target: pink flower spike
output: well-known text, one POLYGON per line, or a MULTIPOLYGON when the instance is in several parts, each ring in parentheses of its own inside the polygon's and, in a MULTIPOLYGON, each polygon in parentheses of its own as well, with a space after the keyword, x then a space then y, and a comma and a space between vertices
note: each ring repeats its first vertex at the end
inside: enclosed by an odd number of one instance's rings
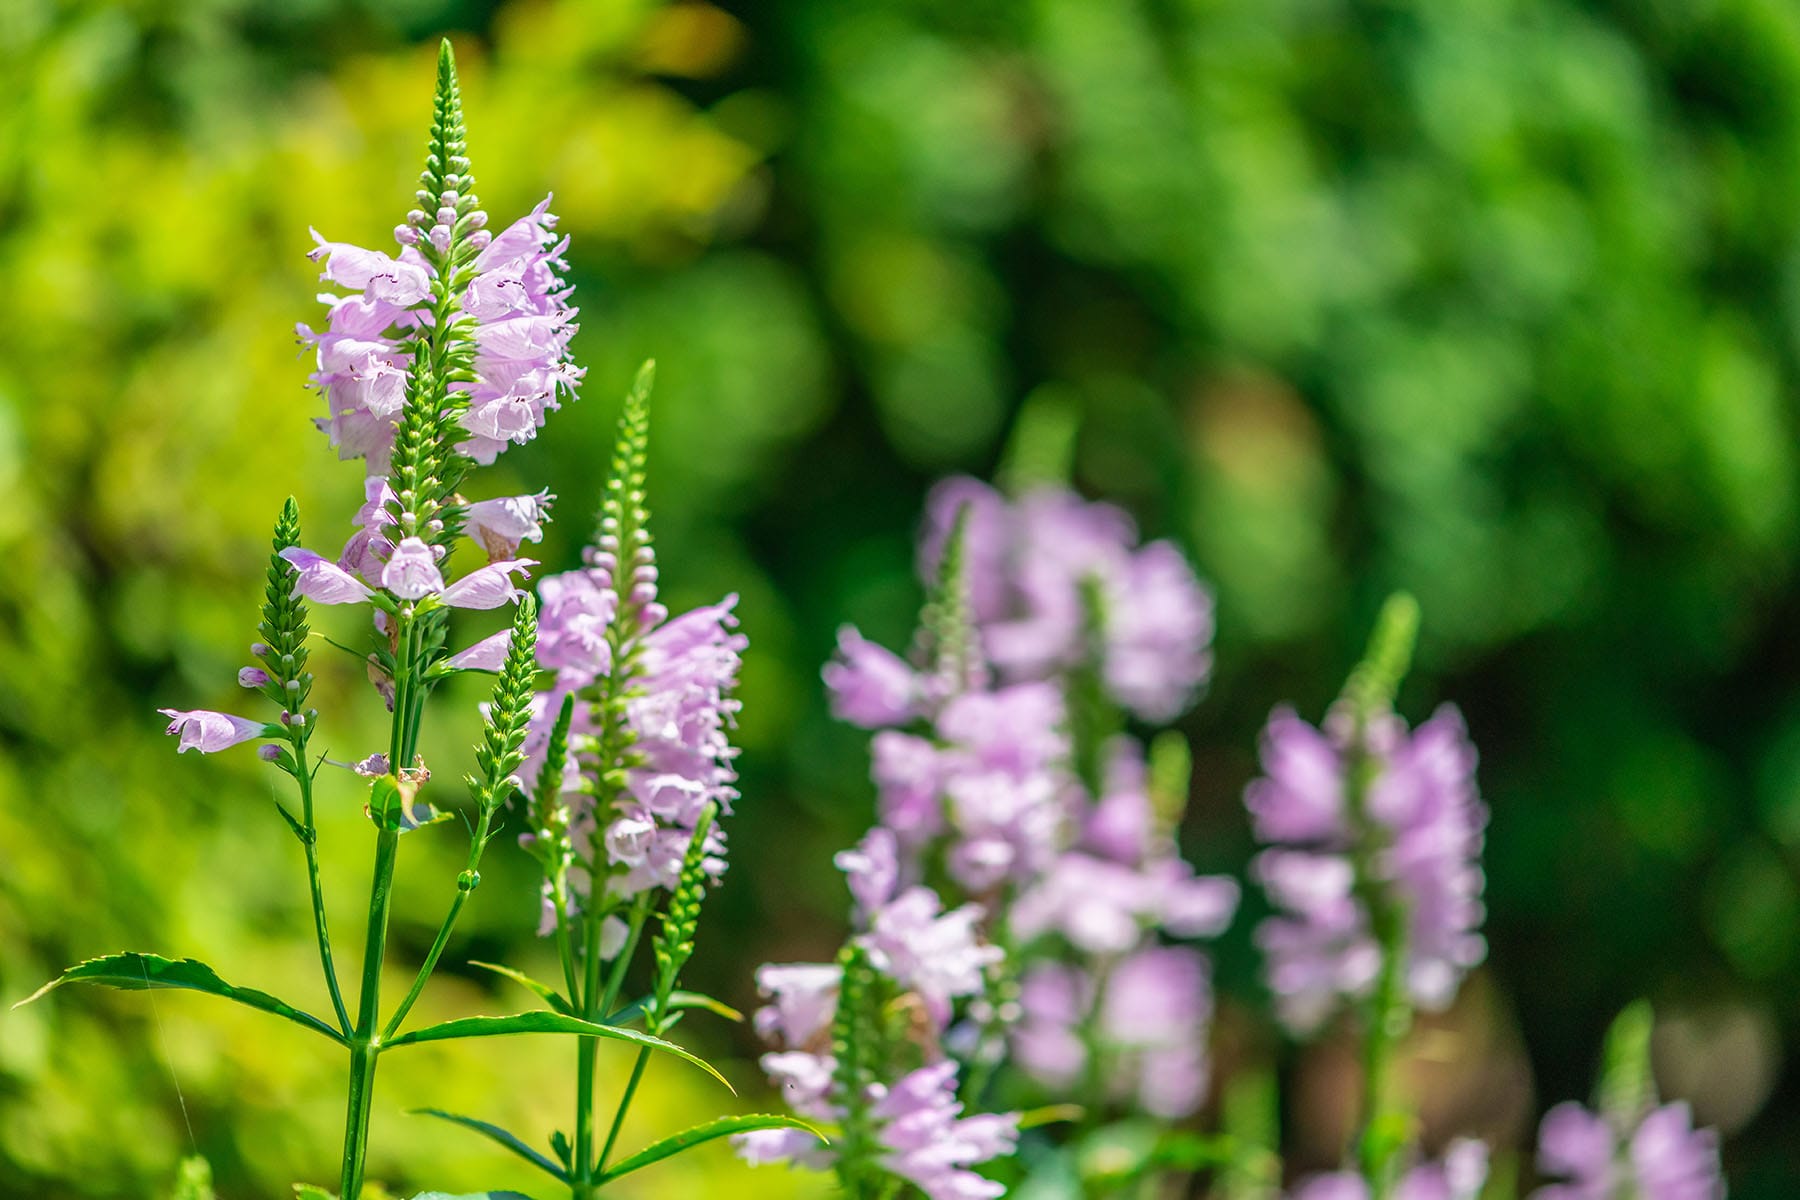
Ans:
POLYGON ((273 735, 279 731, 265 723, 208 710, 183 711, 170 709, 158 709, 160 713, 171 718, 166 734, 179 736, 178 754, 194 748, 203 753, 213 753, 259 737, 273 735))
POLYGON ((374 594, 364 583, 335 563, 301 547, 287 547, 279 555, 294 566, 298 572, 293 595, 321 604, 331 605, 363 602, 372 598, 374 594))
POLYGON ((443 604, 452 607, 471 609, 494 609, 509 601, 515 601, 524 594, 511 580, 510 576, 515 571, 528 578, 527 566, 537 565, 537 560, 521 559, 493 563, 475 571, 443 589, 440 599, 443 604))
POLYGON ((451 670, 474 670, 496 672, 502 670, 510 645, 511 630, 503 630, 478 642, 448 659, 444 666, 451 670))
POLYGON ((417 536, 401 539, 381 572, 382 587, 401 600, 414 601, 444 590, 444 581, 431 546, 417 536))

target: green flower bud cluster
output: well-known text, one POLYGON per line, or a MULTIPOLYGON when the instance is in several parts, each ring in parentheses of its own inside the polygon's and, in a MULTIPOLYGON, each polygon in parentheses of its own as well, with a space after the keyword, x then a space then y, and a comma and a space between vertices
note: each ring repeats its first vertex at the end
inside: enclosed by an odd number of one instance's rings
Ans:
POLYGON ((513 777, 523 760, 523 745, 527 734, 536 673, 537 608, 535 598, 526 593, 515 608, 506 660, 492 693, 481 742, 475 747, 479 774, 465 777, 472 793, 482 811, 492 813, 508 799, 516 784, 513 777))
POLYGON ((657 989, 646 1015, 646 1027, 653 1035, 662 1036, 673 1023, 668 1010, 668 1002, 680 972, 694 953, 699 915, 709 881, 705 867, 707 839, 716 815, 716 806, 709 805, 694 828, 685 856, 677 885, 661 918, 661 927, 652 949, 657 969, 657 989))
POLYGON ((291 496, 285 503, 275 525, 271 554, 266 571, 265 597, 258 628, 259 639, 252 649, 262 667, 248 669, 239 677, 247 682, 258 674, 264 677, 255 688, 282 709, 281 723, 291 748, 273 747, 277 765, 292 775, 303 769, 305 749, 315 714, 306 707, 314 677, 307 668, 309 627, 305 602, 294 594, 295 568, 280 555, 282 551, 300 544, 300 524, 296 501, 291 496))

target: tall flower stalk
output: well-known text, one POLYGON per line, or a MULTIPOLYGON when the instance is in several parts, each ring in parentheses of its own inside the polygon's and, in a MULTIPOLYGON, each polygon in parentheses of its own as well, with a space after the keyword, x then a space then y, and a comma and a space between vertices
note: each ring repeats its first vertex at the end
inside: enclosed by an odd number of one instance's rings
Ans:
POLYGON ((1171 543, 1142 543, 1123 511, 1085 500, 1052 479, 1069 434, 1027 420, 1016 437, 1007 476, 1022 490, 1010 497, 968 478, 941 483, 928 501, 919 558, 928 593, 911 653, 903 658, 845 627, 824 677, 838 717, 874 731, 870 748, 878 821, 856 847, 837 856, 854 901, 853 936, 836 964, 766 964, 757 977, 768 1004, 755 1019, 773 1048, 761 1063, 797 1113, 835 1126, 839 1135, 828 1149, 773 1130, 737 1138, 745 1159, 833 1169, 847 1194, 872 1200, 916 1188, 932 1200, 1003 1196, 1008 1158, 1028 1127, 1061 1121, 1064 1135, 1036 1134, 1032 1155, 1057 1154, 1088 1196, 1135 1195, 1152 1183, 1156 1159, 1195 1148, 1175 1125, 1201 1107, 1208 1079, 1209 958, 1192 940, 1223 931, 1239 899, 1233 880, 1196 875, 1174 839, 1188 790, 1185 744, 1165 734, 1151 751, 1128 731, 1131 721, 1164 722, 1190 704, 1210 667, 1211 600, 1171 543))
POLYGON ((618 1178, 707 1140, 746 1130, 782 1128, 809 1140, 817 1136, 805 1122, 787 1116, 726 1116, 663 1139, 625 1158, 616 1157, 621 1133, 655 1049, 691 1008, 737 1016, 718 1001, 678 989, 679 976, 694 952, 704 895, 724 870, 726 842, 721 824, 737 797, 730 732, 739 706, 732 693, 746 639, 735 631, 735 596, 672 618, 661 601, 645 491, 652 365, 646 363, 626 400, 594 540, 583 567, 542 580, 538 663, 553 679, 533 699, 525 843, 543 871, 542 933, 555 938, 563 991, 499 967, 583 1029, 618 1031, 641 1025, 638 1050, 609 1117, 599 1111, 599 1036, 578 1039, 572 1133, 558 1130, 548 1139, 554 1160, 482 1120, 433 1111, 498 1141, 566 1186, 574 1200, 588 1200, 618 1178), (634 1002, 622 1003, 626 982, 649 936, 649 990, 634 1002))
MULTIPOLYGON (((1395 1055, 1417 1009, 1442 1010, 1453 1000, 1464 974, 1483 959, 1480 853, 1487 816, 1474 784, 1475 753, 1456 709, 1446 706, 1412 732, 1394 711, 1394 699, 1410 663, 1420 617, 1409 596, 1396 595, 1382 608, 1370 644, 1320 730, 1284 708, 1273 713, 1261 742, 1264 776, 1251 784, 1244 797, 1257 838, 1268 845, 1251 867, 1277 911, 1256 932, 1279 1017, 1291 1032, 1308 1036, 1346 1004, 1360 1011, 1364 1087, 1354 1154, 1361 1196, 1381 1200, 1418 1189, 1424 1176, 1402 1170, 1414 1130, 1410 1109, 1394 1088, 1395 1055)), ((1485 1176, 1485 1150, 1473 1144, 1445 1161, 1457 1195, 1478 1191, 1485 1176)))
MULTIPOLYGON (((526 1032, 551 1032, 622 1041, 700 1061, 658 1037, 606 1024, 607 1003, 588 1006, 589 1020, 561 1013, 468 1018, 404 1029, 480 880, 479 865, 504 810, 516 795, 537 692, 538 603, 514 582, 534 562, 517 556, 520 543, 541 539, 548 493, 469 502, 461 495, 472 467, 531 437, 581 378, 566 353, 574 325, 549 201, 495 235, 474 193, 453 56, 447 41, 440 52, 432 125, 417 206, 394 232, 401 251, 395 256, 314 236, 324 279, 347 294, 328 296, 329 323, 321 333, 300 325, 301 337, 316 349, 328 415, 318 422, 345 459, 362 458, 368 469, 356 530, 335 561, 301 547, 298 509, 290 499, 277 522, 254 658, 237 680, 275 706, 270 722, 207 710, 163 710, 182 751, 217 752, 248 741, 263 742, 258 755, 295 780, 299 809, 278 808, 303 850, 319 960, 333 1014, 322 1020, 262 991, 233 986, 205 964, 144 954, 115 955, 74 966, 37 994, 66 982, 206 991, 293 1021, 337 1044, 347 1055, 346 1117, 338 1189, 343 1200, 362 1197, 378 1065, 385 1053, 412 1043, 526 1032), (392 712, 385 743, 352 767, 366 782, 374 855, 360 976, 352 1003, 336 968, 320 873, 314 785, 324 762, 312 756, 309 604, 360 608, 372 621, 372 647, 360 663, 392 712), (404 835, 450 816, 435 809, 419 742, 430 699, 441 680, 463 670, 497 675, 468 776, 470 846, 436 935, 404 996, 384 1012, 383 983, 394 882, 404 835), (510 627, 457 651, 452 644, 451 611, 501 609, 513 604, 510 627), (447 579, 449 560, 465 534, 488 554, 486 563, 447 579)), ((653 1016, 666 1031, 676 997, 664 988, 653 1016)))

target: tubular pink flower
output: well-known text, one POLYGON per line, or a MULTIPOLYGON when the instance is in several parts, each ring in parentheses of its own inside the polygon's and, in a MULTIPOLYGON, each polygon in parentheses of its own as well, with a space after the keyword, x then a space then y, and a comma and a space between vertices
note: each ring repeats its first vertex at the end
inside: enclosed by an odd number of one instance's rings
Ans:
POLYGON ((324 605, 359 603, 371 599, 374 594, 371 589, 344 568, 312 552, 299 547, 288 547, 279 554, 296 568, 297 574, 293 595, 324 605))
POLYGON ((253 739, 279 732, 268 724, 210 710, 190 710, 158 709, 159 713, 171 718, 165 733, 179 736, 178 754, 193 748, 204 754, 217 752, 253 739))
POLYGON ((482 610, 497 608, 510 601, 515 601, 524 594, 510 579, 513 572, 528 577, 527 567, 536 565, 536 560, 519 559, 492 563, 475 571, 444 588, 439 597, 442 603, 451 607, 482 610))
POLYGON ((511 630, 500 631, 479 641, 448 659, 445 666, 455 670, 473 670, 497 672, 501 670, 510 646, 511 630))
POLYGON ((424 299, 430 291, 430 275, 421 265, 397 260, 383 253, 345 243, 329 242, 314 229, 311 233, 317 245, 307 256, 316 262, 323 258, 327 261, 320 281, 367 292, 368 299, 407 308, 424 299))
POLYGON ((491 562, 515 558, 521 542, 540 542, 543 536, 543 525, 554 497, 545 490, 535 494, 493 499, 469 504, 464 513, 465 532, 485 549, 491 562))
POLYGON ((444 582, 433 547, 418 537, 406 537, 398 543, 382 569, 380 580, 383 588, 402 600, 417 601, 428 595, 445 591, 444 582))

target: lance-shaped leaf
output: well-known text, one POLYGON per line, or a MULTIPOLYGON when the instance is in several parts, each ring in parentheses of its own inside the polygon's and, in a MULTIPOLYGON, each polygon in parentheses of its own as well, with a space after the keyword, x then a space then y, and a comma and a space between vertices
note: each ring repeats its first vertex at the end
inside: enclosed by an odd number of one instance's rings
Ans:
POLYGON ((712 1065, 676 1044, 642 1033, 552 1012, 534 1011, 507 1016, 479 1016, 452 1020, 402 1034, 387 1043, 388 1048, 427 1042, 533 1033, 570 1034, 626 1042, 640 1047, 663 1051, 701 1068, 735 1093, 730 1084, 712 1065))
POLYGON ((576 1016, 575 1008, 551 986, 504 965, 475 960, 470 960, 467 965, 491 972, 517 983, 541 998, 557 1012, 565 1015, 576 1016))
POLYGON ((528 1145, 520 1138, 504 1128, 475 1118, 431 1108, 409 1110, 415 1115, 429 1115, 477 1132, 514 1153, 563 1183, 570 1182, 567 1174, 560 1165, 528 1145))
MULTIPOLYGON (((666 1004, 668 1011, 702 1009, 735 1023, 741 1023, 744 1018, 743 1013, 722 1001, 703 993, 677 990, 669 994, 666 1004)), ((607 1023, 613 1025, 627 1024, 640 1018, 656 997, 645 996, 618 1010, 607 1018, 607 1023)))
POLYGON ((751 1114, 718 1118, 663 1139, 613 1166, 600 1176, 599 1182, 605 1183, 709 1141, 736 1133, 775 1128, 794 1128, 810 1133, 824 1143, 829 1141, 820 1130, 806 1122, 786 1115, 751 1114))
POLYGON ((129 952, 92 959, 75 965, 12 1007, 21 1007, 68 983, 87 983, 127 990, 176 989, 196 991, 216 995, 256 1009, 278 1015, 341 1044, 347 1044, 345 1037, 323 1021, 263 991, 234 986, 221 979, 212 968, 194 959, 171 960, 156 955, 129 952))

